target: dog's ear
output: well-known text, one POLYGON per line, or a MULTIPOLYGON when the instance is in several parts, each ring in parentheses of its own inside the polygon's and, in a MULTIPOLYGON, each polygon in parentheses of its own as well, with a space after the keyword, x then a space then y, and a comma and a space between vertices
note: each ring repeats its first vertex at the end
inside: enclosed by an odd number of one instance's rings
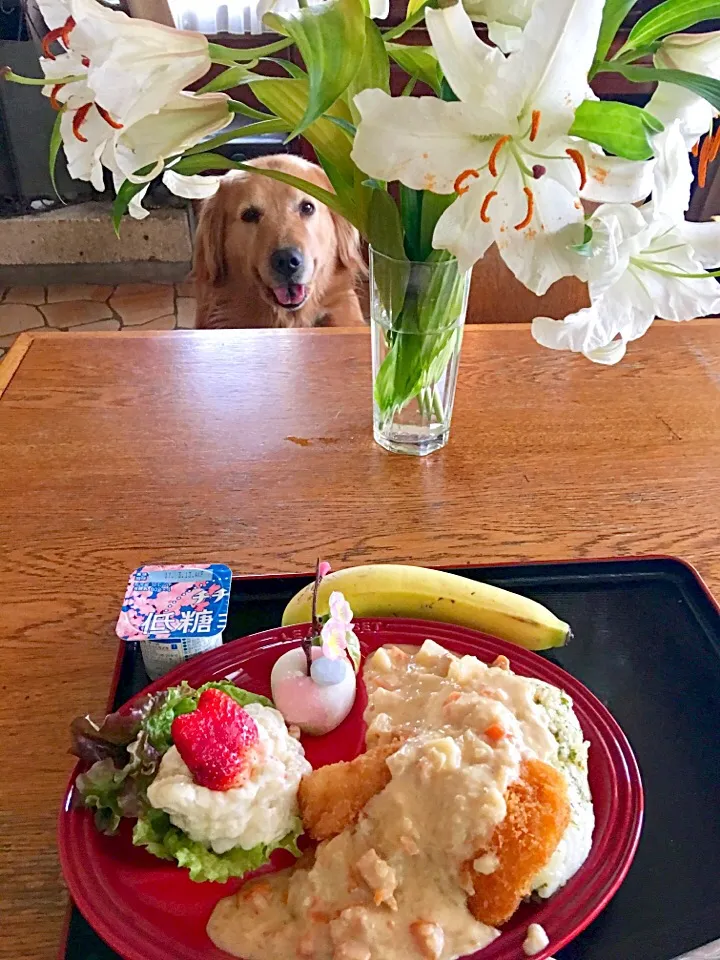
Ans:
POLYGON ((343 267, 347 268, 355 275, 363 275, 367 272, 362 253, 360 237, 358 231, 345 219, 334 212, 332 214, 336 234, 338 258, 343 267))
POLYGON ((215 286, 226 280, 227 268, 225 253, 225 208, 222 184, 217 193, 203 203, 195 238, 192 276, 197 284, 215 286))

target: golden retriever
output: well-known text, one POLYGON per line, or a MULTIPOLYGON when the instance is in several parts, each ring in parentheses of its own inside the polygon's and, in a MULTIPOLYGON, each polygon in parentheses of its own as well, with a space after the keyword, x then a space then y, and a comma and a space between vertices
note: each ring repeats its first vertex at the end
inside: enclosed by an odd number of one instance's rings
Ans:
MULTIPOLYGON (((358 232, 346 221, 306 194, 288 185, 260 175, 232 171, 223 178, 217 194, 203 204, 196 236, 193 272, 197 299, 197 327, 202 329, 282 327, 355 326, 365 324, 355 290, 356 277, 364 271, 358 232)), ((252 160, 253 166, 286 172, 330 190, 331 186, 322 168, 293 155, 275 155, 252 160)))

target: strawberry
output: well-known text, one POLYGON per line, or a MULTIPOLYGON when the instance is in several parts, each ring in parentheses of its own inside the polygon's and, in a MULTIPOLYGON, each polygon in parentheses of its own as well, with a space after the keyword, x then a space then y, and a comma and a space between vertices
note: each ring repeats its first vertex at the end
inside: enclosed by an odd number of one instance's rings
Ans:
POLYGON ((221 690, 210 688, 201 694, 197 708, 192 712, 177 716, 173 721, 171 730, 174 743, 197 784, 213 790, 224 791, 242 785, 249 775, 256 756, 254 748, 259 738, 257 726, 251 716, 231 697, 221 690))

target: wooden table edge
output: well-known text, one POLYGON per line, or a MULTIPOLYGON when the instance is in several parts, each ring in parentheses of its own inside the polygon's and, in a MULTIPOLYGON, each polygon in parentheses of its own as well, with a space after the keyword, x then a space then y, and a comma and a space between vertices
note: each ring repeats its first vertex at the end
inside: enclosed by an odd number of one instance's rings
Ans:
POLYGON ((19 334, 0 364, 0 399, 9 385, 34 341, 35 337, 33 333, 24 332, 19 334))
MULTIPOLYGON (((355 336, 365 332, 359 327, 344 328, 233 328, 213 330, 176 329, 163 331, 153 330, 125 329, 117 331, 71 331, 71 341, 93 339, 181 339, 211 337, 229 333, 244 333, 272 337, 279 334, 300 335, 310 332, 316 335, 329 336, 355 336)), ((0 399, 7 389, 35 340, 49 338, 56 339, 60 331, 42 330, 43 331, 21 332, 0 363, 0 399)), ((465 334, 475 335, 487 331, 528 331, 530 323, 490 323, 466 325, 465 334)), ((720 317, 704 317, 690 321, 695 325, 720 325, 720 317)), ((668 326, 672 321, 655 320, 656 325, 668 326)))
MULTIPOLYGON (((161 331, 155 330, 141 330, 128 328, 117 331, 72 331, 72 342, 90 339, 186 339, 211 337, 229 333, 236 334, 240 333, 273 337, 279 334, 300 335, 310 332, 324 336, 353 336, 366 332, 358 327, 343 328, 234 328, 211 330, 177 329, 161 331)), ((5 356, 0 362, 0 399, 7 389, 21 365, 32 345, 36 340, 49 338, 56 340, 60 331, 47 330, 20 333, 5 356)), ((496 324, 471 325, 465 329, 470 331, 526 328, 529 324, 500 323, 496 324)), ((64 345, 67 340, 57 340, 64 345)))

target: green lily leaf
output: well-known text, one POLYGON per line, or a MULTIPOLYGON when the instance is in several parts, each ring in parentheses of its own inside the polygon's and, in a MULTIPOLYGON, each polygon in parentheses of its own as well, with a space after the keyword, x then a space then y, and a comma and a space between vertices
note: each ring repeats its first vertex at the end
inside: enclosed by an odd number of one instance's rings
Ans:
POLYGON ((612 62, 602 66, 603 72, 617 72, 632 82, 645 84, 654 81, 670 83, 681 86, 689 90, 708 101, 716 109, 720 111, 720 81, 713 78, 684 71, 652 67, 636 66, 612 62))
POLYGON ((205 154, 229 142, 239 139, 273 133, 279 133, 286 132, 289 128, 289 124, 282 119, 273 117, 256 123, 249 124, 215 136, 187 150, 183 156, 189 157, 199 154, 205 154))
POLYGON ((208 48, 210 59, 215 63, 231 65, 241 62, 246 62, 269 56, 288 48, 292 41, 287 39, 283 39, 270 44, 255 48, 229 48, 219 44, 209 43, 208 48))
POLYGON ((581 256, 588 257, 592 255, 592 248, 593 232, 592 228, 589 224, 585 224, 584 229, 583 239, 582 243, 571 245, 570 249, 581 256))
POLYGON ((445 78, 443 78, 441 87, 440 98, 446 102, 457 102, 458 98, 455 94, 445 78))
POLYGON ((358 207, 356 200, 354 183, 348 181, 345 175, 326 157, 316 150, 317 157, 321 165, 329 179, 334 191, 343 207, 347 209, 355 209, 357 222, 359 224, 363 222, 362 212, 358 207))
POLYGON ((405 260, 402 225, 397 205, 388 192, 383 189, 374 189, 369 205, 367 239, 373 248, 386 256, 399 260, 405 260))
POLYGON ((443 76, 442 70, 435 54, 431 47, 414 46, 391 43, 386 43, 387 50, 391 58, 411 77, 425 83, 433 89, 437 96, 441 95, 443 76))
POLYGON ((354 105, 354 97, 364 89, 372 89, 377 88, 389 93, 390 69, 389 59, 381 33, 372 19, 366 17, 365 24, 365 43, 363 57, 358 70, 349 85, 344 97, 352 114, 353 121, 357 124, 360 120, 360 116, 354 105))
POLYGON ((642 47, 664 36, 685 30, 705 20, 720 17, 720 2, 716 0, 665 0, 665 2, 647 12, 633 27, 621 53, 642 47))
MULTIPOLYGON (((396 285, 404 293, 395 314, 394 331, 386 336, 390 347, 376 378, 374 388, 374 400, 383 416, 390 415, 416 397, 431 410, 438 401, 434 387, 443 374, 462 335, 462 328, 456 327, 463 310, 467 285, 465 276, 459 273, 456 260, 443 251, 433 251, 426 264, 407 264, 405 269, 395 268, 396 285), (433 271, 428 264, 443 264, 433 271)), ((374 276, 377 276, 377 263, 373 260, 374 276)))
POLYGON ((250 68, 257 65, 259 61, 251 61, 246 65, 242 65, 238 64, 230 67, 219 74, 210 81, 199 90, 200 93, 217 92, 225 91, 243 85, 250 83, 259 78, 256 74, 253 74, 250 68))
POLYGON ((240 101, 230 100, 228 103, 228 107, 231 113, 238 114, 251 118, 259 120, 270 120, 275 119, 272 115, 263 112, 251 107, 240 101))
POLYGON ((129 206, 131 200, 139 193, 149 185, 146 183, 136 183, 126 180, 117 192, 112 208, 112 221, 116 235, 120 236, 120 227, 121 221, 129 206))
MULTIPOLYGON (((342 174, 348 182, 352 182, 354 166, 350 158, 352 143, 346 131, 331 121, 330 115, 348 123, 353 122, 350 112, 344 101, 340 100, 329 106, 325 116, 318 119, 305 129, 304 135, 318 153, 329 160, 342 174)), ((260 81, 254 85, 253 91, 258 100, 272 112, 285 122, 288 130, 295 130, 305 114, 309 100, 311 83, 306 79, 280 78, 271 78, 260 81)))
POLYGON ((595 55, 595 61, 600 62, 605 60, 614 39, 620 27, 637 0, 607 0, 604 7, 599 37, 595 55))
POLYGON ((57 160, 62 143, 61 126, 61 120, 65 107, 57 113, 56 117, 51 135, 49 150, 49 172, 53 190, 60 201, 65 203, 58 191, 56 183, 56 170, 57 160))
POLYGON ((344 94, 362 62, 365 43, 365 12, 361 0, 327 0, 321 4, 296 10, 285 14, 269 13, 264 18, 266 25, 294 40, 303 58, 309 76, 309 90, 306 108, 292 135, 301 134, 325 113, 344 94))
POLYGON ((432 240, 437 223, 441 216, 456 198, 456 194, 443 195, 430 192, 425 192, 423 196, 420 238, 421 259, 425 260, 432 255, 432 240))
POLYGON ((405 251, 409 260, 416 261, 422 261, 421 240, 420 234, 421 228, 421 220, 423 200, 423 192, 407 187, 400 183, 400 208, 402 225, 405 239, 405 251))
POLYGON ((386 40, 392 40, 400 37, 424 18, 425 7, 430 6, 435 6, 436 4, 430 0, 409 0, 406 12, 406 17, 404 21, 395 27, 385 32, 384 36, 386 40))
POLYGON ((406 285, 409 277, 409 264, 406 272, 395 261, 406 261, 402 225, 399 210, 394 200, 385 189, 373 189, 368 203, 367 220, 367 239, 374 250, 391 259, 386 261, 381 257, 373 258, 373 277, 375 288, 386 309, 391 316, 397 315, 401 310, 405 296, 406 285))
POLYGON ((352 123, 341 117, 329 114, 325 114, 323 118, 337 126, 351 137, 354 137, 357 131, 357 127, 352 123))
POLYGON ((278 58, 269 58, 263 58, 263 62, 270 62, 279 66, 287 72, 290 77, 297 79, 303 79, 307 80, 307 74, 301 67, 289 60, 278 58))
POLYGON ((663 125, 649 113, 641 108, 620 102, 587 100, 582 103, 576 112, 575 120, 570 130, 570 134, 600 145, 610 153, 631 160, 648 160, 654 155, 650 137, 663 130, 663 125))
POLYGON ((220 154, 210 153, 197 153, 191 155, 187 155, 172 166, 173 171, 179 174, 190 176, 210 171, 228 170, 237 169, 237 161, 232 160, 220 154))

